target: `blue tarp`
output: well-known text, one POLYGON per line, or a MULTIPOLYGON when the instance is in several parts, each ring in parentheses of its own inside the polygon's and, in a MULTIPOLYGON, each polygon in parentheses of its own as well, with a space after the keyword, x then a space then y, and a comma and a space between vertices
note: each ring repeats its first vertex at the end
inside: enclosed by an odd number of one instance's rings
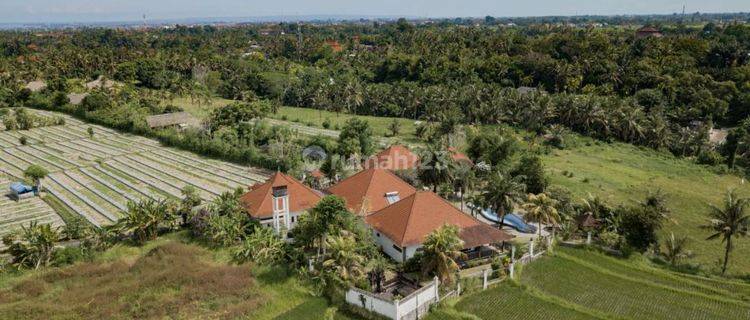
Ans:
POLYGON ((24 184, 20 182, 15 182, 10 185, 10 190, 17 194, 22 194, 30 192, 33 192, 34 188, 30 186, 24 184))

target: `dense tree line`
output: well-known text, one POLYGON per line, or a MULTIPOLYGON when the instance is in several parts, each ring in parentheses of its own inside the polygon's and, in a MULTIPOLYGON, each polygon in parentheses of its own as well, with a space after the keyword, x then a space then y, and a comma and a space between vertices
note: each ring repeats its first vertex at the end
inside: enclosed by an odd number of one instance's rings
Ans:
POLYGON ((416 25, 403 20, 391 23, 327 25, 289 24, 219 28, 209 26, 148 31, 97 29, 41 33, 7 32, 0 34, 0 98, 7 104, 30 99, 17 84, 42 77, 59 90, 60 79, 75 78, 89 79, 101 75, 165 94, 164 98, 188 95, 199 101, 215 95, 248 101, 263 98, 291 105, 351 113, 475 124, 508 123, 544 134, 555 124, 604 140, 615 139, 671 151, 679 155, 697 155, 708 152, 707 131, 714 125, 735 126, 750 115, 750 27, 740 24, 704 24, 701 28, 662 20, 664 37, 637 37, 634 28, 624 25, 584 28, 545 23, 516 27, 498 26, 498 21, 490 19, 478 26, 446 22, 416 25), (337 53, 325 40, 337 40, 345 50, 337 53))

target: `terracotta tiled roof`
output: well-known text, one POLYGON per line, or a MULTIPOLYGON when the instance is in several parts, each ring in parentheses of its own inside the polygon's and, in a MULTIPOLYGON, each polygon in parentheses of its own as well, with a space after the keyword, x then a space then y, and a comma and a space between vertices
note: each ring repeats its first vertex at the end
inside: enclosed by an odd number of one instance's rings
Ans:
POLYGON ((346 202, 349 209, 353 212, 359 215, 366 215, 384 208, 390 204, 386 198, 386 194, 392 192, 397 192, 400 199, 407 197, 415 193, 416 189, 388 170, 380 169, 367 169, 341 181, 328 189, 329 193, 342 197, 346 202))
POLYGON ((469 157, 462 153, 457 151, 454 147, 447 148, 450 153, 453 160, 457 162, 465 162, 471 164, 473 164, 473 162, 469 157))
POLYGON ((365 169, 375 168, 393 170, 403 170, 416 168, 419 162, 419 157, 404 146, 400 145, 394 145, 367 159, 364 165, 365 169))
POLYGON ((455 225, 461 229, 460 237, 464 240, 464 247, 469 248, 491 243, 497 243, 511 239, 513 237, 498 229, 485 224, 474 218, 463 213, 448 202, 432 192, 426 191, 419 191, 411 196, 393 204, 365 218, 366 222, 372 227, 389 238, 401 247, 421 244, 427 235, 446 224, 455 225))
POLYGON ((290 212, 299 212, 314 207, 322 197, 320 193, 306 186, 290 176, 278 172, 263 183, 252 186, 250 191, 244 194, 239 200, 251 216, 255 218, 267 218, 273 216, 273 201, 272 188, 277 187, 286 186, 289 197, 289 207, 290 212))

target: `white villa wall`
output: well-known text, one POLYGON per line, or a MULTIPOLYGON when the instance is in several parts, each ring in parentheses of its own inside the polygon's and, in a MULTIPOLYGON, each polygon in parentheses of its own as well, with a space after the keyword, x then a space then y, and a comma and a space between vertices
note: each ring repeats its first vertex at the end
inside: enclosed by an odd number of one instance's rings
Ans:
POLYGON ((389 238, 385 235, 373 229, 373 235, 378 245, 382 250, 384 252, 394 260, 398 262, 404 262, 404 255, 407 260, 415 255, 418 249, 422 247, 421 245, 409 246, 402 248, 402 252, 397 251, 394 247, 394 242, 389 238))
MULTIPOLYGON (((298 224, 299 218, 301 215, 305 213, 305 211, 300 211, 302 212, 291 212, 290 215, 290 224, 288 228, 288 230, 290 230, 294 228, 298 224)), ((267 218, 259 219, 260 224, 263 226, 271 228, 274 226, 273 219, 273 218, 268 217, 270 218, 267 218)), ((283 225, 283 218, 281 222, 283 225)))

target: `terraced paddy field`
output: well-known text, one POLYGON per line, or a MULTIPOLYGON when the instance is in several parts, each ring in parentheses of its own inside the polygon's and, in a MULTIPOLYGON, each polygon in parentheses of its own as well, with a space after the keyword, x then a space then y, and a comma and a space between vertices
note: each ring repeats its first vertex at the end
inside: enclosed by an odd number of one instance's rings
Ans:
POLYGON ((552 254, 534 262, 524 268, 518 283, 504 283, 491 289, 466 296, 451 305, 442 308, 432 315, 430 319, 459 319, 463 316, 475 316, 481 319, 705 319, 750 319, 750 283, 681 275, 652 267, 638 261, 623 260, 587 250, 561 247, 552 254))
MULTIPOLYGON (((23 171, 32 164, 40 165, 51 172, 42 184, 45 192, 55 198, 69 210, 97 226, 112 224, 123 215, 128 201, 136 201, 147 198, 156 199, 181 197, 181 189, 187 186, 195 187, 204 201, 209 201, 221 193, 239 187, 246 187, 265 180, 269 175, 267 171, 201 157, 191 153, 161 146, 159 142, 139 136, 120 133, 108 128, 86 123, 65 115, 34 110, 43 114, 64 117, 67 124, 20 131, 0 131, 0 168, 5 173, 5 178, 0 177, 2 187, 5 191, 9 183, 23 178, 23 171), (27 138, 27 145, 20 144, 21 136, 27 138), (88 128, 93 128, 93 137, 88 134, 88 128)), ((4 197, 0 203, 0 234, 9 232, 30 221, 62 223, 60 218, 53 219, 54 211, 40 199, 28 199, 16 204, 4 197)))

